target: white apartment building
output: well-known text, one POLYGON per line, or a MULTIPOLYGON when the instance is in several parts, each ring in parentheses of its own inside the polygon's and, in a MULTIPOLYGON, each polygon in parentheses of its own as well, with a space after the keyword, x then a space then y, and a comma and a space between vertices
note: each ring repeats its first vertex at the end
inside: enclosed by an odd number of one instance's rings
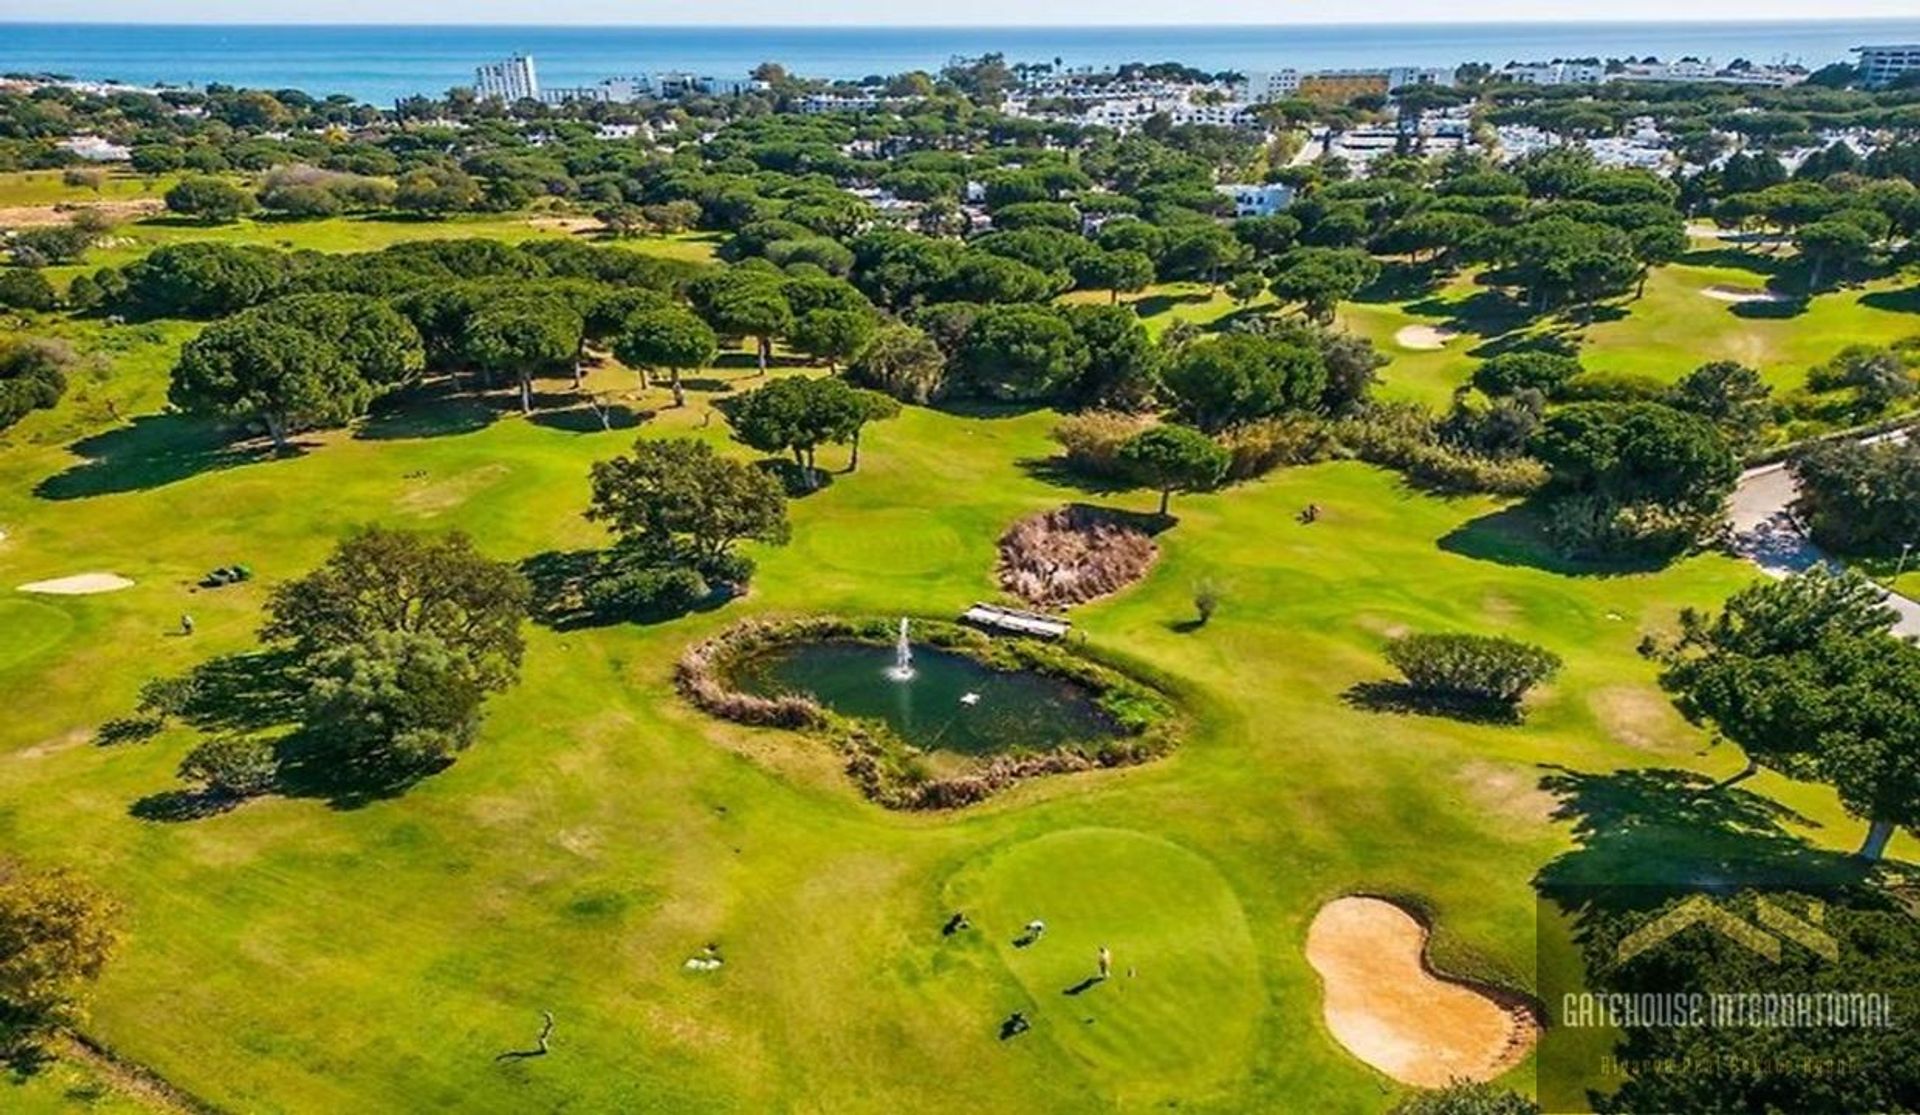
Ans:
POLYGON ((1517 84, 1547 86, 1577 84, 1592 84, 1600 82, 1607 77, 1604 64, 1555 60, 1550 62, 1511 63, 1498 72, 1502 80, 1517 84))
POLYGON ((1455 70, 1442 67, 1392 67, 1386 70, 1389 90, 1418 85, 1451 86, 1455 83, 1455 70))
POLYGON ((1859 65, 1863 83, 1870 87, 1886 86, 1905 74, 1920 70, 1920 43, 1860 46, 1852 49, 1860 56, 1859 65))
POLYGON ((1256 103, 1262 103, 1293 98, 1299 93, 1302 75, 1297 69, 1288 68, 1275 71, 1254 71, 1246 73, 1239 92, 1246 100, 1256 103))
POLYGON ((1277 184, 1220 184, 1215 186, 1216 192, 1230 196, 1235 204, 1235 217, 1259 217, 1270 216, 1286 209, 1295 195, 1291 186, 1277 184))
POLYGON ((511 103, 524 99, 538 99, 539 91, 534 61, 531 55, 515 55, 503 61, 476 67, 474 88, 478 96, 484 99, 496 99, 511 103))

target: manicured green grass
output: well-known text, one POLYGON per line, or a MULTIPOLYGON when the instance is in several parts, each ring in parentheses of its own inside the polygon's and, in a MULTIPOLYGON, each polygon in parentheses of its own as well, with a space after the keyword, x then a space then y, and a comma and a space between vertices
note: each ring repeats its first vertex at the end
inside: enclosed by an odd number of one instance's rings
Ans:
POLYGON ((98 191, 86 186, 70 186, 64 183, 62 171, 36 171, 0 173, 0 208, 51 205, 65 203, 80 205, 106 201, 125 201, 148 197, 159 199, 177 180, 177 176, 145 177, 123 171, 102 170, 106 175, 98 191))
MULTIPOLYGON (((166 368, 191 325, 57 327, 103 359, 60 404, 0 437, 0 587, 94 569, 126 574, 137 586, 105 596, 9 600, 0 699, 0 844, 34 861, 74 863, 128 906, 128 945, 101 985, 88 1032, 194 1093, 233 1110, 1090 1111, 1114 1109, 1383 1111, 1399 1092, 1329 1039, 1301 944, 1320 903, 1353 889, 1418 896, 1437 918, 1440 963, 1535 987, 1533 877, 1547 865, 1593 862, 1569 829, 1602 793, 1569 804, 1538 788, 1553 773, 1672 767, 1726 775, 1740 763, 1675 715, 1634 646, 1687 605, 1711 606, 1756 574, 1727 557, 1697 557, 1655 573, 1565 570, 1498 500, 1434 498, 1355 461, 1295 469, 1215 495, 1177 497, 1158 565, 1141 585, 1075 612, 1086 639, 1163 677, 1190 707, 1195 731, 1179 752, 1153 765, 1030 783, 958 815, 895 815, 861 800, 824 744, 707 720, 673 694, 671 664, 686 645, 749 613, 814 611, 948 616, 993 595, 994 539, 1016 517, 1088 495, 1047 482, 1048 412, 963 417, 916 407, 867 433, 860 469, 793 503, 794 543, 765 550, 751 596, 714 612, 660 625, 531 631, 523 682, 491 703, 481 739, 454 767, 400 797, 346 810, 308 799, 268 799, 195 823, 139 821, 128 808, 167 788, 193 734, 174 728, 148 743, 96 747, 93 729, 131 709, 141 682, 253 645, 266 592, 314 565, 360 522, 466 530, 500 559, 605 544, 584 518, 587 466, 646 436, 689 435, 728 445, 706 390, 676 411, 659 390, 624 401, 657 413, 638 430, 604 431, 555 384, 533 421, 466 400, 414 406, 275 461, 230 450, 197 423, 160 414, 166 368), (1567 661, 1520 727, 1368 712, 1341 695, 1386 673, 1381 646, 1404 629, 1497 632, 1545 644, 1567 661), (214 565, 249 563, 259 579, 216 591, 192 587, 214 565), (1102 943, 1113 948, 1118 978, 1069 997, 1102 943), (1223 596, 1212 622, 1191 631, 1192 590, 1204 580, 1223 596), (497 1060, 532 1043, 544 1009, 557 1016, 550 1056, 497 1060), (683 961, 712 942, 727 962, 719 972, 688 972, 683 961), (1017 950, 1010 941, 1031 917, 1050 924, 1041 944, 1017 950), (1000 1020, 1025 1009, 1034 1029, 1002 1042, 1000 1020), (977 928, 948 939, 939 926, 958 908, 977 928)), ((1627 816, 1605 852, 1679 870, 1738 839, 1627 816)), ((1798 813, 1783 835, 1826 849, 1851 849, 1862 833, 1827 793, 1767 775, 1748 783, 1798 813)), ((1389 390, 1442 395, 1459 359, 1452 349, 1388 366, 1389 390)), ((1219 320, 1232 305, 1199 289, 1174 292, 1155 320, 1219 320)), ((46 1078, 0 1088, 0 1107, 44 1110, 57 1088, 46 1078)), ((1365 305, 1346 318, 1369 335, 1433 316, 1365 305)), ((1143 512, 1156 501, 1144 491, 1099 500, 1143 512)), ((1677 817, 1685 803, 1650 795, 1637 808, 1677 817)), ((596 390, 631 391, 629 375, 595 372, 596 390)), ((707 373, 737 388, 757 381, 730 368, 707 373)))
MULTIPOLYGON (((1090 640, 1167 674, 1192 704, 1198 727, 1186 748, 1157 765, 1029 785, 954 817, 891 815, 859 799, 824 749, 791 736, 711 723, 673 696, 670 664, 685 644, 755 610, 948 614, 992 593, 993 538, 1015 517, 1073 498, 1023 467, 1049 453, 1047 413, 966 419, 915 408, 870 433, 861 470, 794 504, 795 543, 765 551, 753 596, 718 612, 658 626, 532 633, 523 683, 494 702, 482 740, 452 769, 399 798, 341 812, 314 800, 268 800, 193 824, 136 821, 129 805, 170 786, 189 732, 107 749, 89 742, 94 726, 129 709, 141 681, 253 643, 265 591, 318 562, 339 534, 364 521, 465 529, 501 558, 601 543, 583 519, 586 464, 621 450, 633 437, 505 417, 471 429, 471 407, 314 439, 304 456, 269 462, 172 454, 196 433, 173 419, 137 436, 102 431, 88 466, 45 432, 78 424, 74 403, 27 420, 0 461, 0 515, 15 531, 0 557, 0 584, 106 568, 139 582, 124 593, 45 601, 72 626, 65 640, 0 675, 0 837, 32 860, 76 862, 128 904, 130 942, 102 985, 91 1032, 194 1092, 246 1110, 535 1109, 1096 1110, 1177 1102, 1192 1110, 1380 1110, 1395 1091, 1328 1040, 1300 943, 1319 902, 1351 889, 1415 893, 1432 903, 1450 961, 1532 985, 1532 874, 1570 844, 1536 785, 1545 763, 1592 771, 1656 763, 1730 772, 1738 757, 1704 747, 1657 693, 1633 644, 1685 604, 1711 604, 1752 575, 1730 559, 1698 558, 1659 574, 1600 577, 1555 573, 1486 499, 1435 500, 1354 462, 1295 470, 1219 495, 1183 498, 1148 581, 1077 616, 1090 640), (1524 728, 1494 728, 1360 711, 1340 699, 1350 685, 1382 676, 1381 642, 1401 628, 1498 631, 1546 643, 1569 661, 1524 728), (1067 997, 1100 942, 1140 975, 1067 997), (1225 593, 1211 625, 1182 634, 1192 586, 1205 578, 1225 593), (207 568, 236 560, 256 568, 256 583, 211 592, 190 587, 207 568), (549 1058, 495 1061, 530 1042, 546 1009, 559 1023, 549 1058), (1042 948, 1015 951, 1005 942, 1032 916, 1054 927, 1042 948), (687 972, 681 962, 709 941, 728 959, 717 973, 687 972), (1035 1030, 1003 1044, 996 1027, 1010 1009, 1029 1009, 1035 1030), (970 911, 976 935, 944 940, 938 928, 954 907, 970 911), (1292 520, 1307 501, 1325 509, 1313 527, 1292 520), (169 634, 190 609, 197 634, 169 634)), ((1859 835, 1826 794, 1764 778, 1759 783, 1809 817, 1808 839, 1841 848, 1859 835)), ((127 357, 123 398, 156 399, 167 340, 127 357)), ((702 396, 644 429, 724 440, 702 396)))

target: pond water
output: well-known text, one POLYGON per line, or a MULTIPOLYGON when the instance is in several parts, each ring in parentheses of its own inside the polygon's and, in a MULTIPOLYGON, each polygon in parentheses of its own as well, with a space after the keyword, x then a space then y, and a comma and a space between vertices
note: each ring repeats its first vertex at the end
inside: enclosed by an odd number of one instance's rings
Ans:
POLYGON ((1116 735, 1119 729, 1082 686, 1032 671, 995 671, 965 656, 919 645, 913 646, 911 679, 901 681, 888 676, 895 663, 895 648, 849 642, 819 642, 775 648, 739 666, 733 680, 744 691, 765 696, 787 691, 806 693, 842 715, 883 720, 906 741, 921 748, 978 754, 1014 747, 1041 749, 1116 735))

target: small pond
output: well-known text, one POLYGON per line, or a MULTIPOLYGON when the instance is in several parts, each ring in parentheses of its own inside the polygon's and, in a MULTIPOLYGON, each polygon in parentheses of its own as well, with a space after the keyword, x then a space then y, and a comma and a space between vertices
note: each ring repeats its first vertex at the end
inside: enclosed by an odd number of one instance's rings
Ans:
POLYGON ((744 691, 764 696, 784 692, 806 693, 841 715, 885 721, 903 740, 920 748, 979 754, 1015 747, 1041 749, 1118 735, 1118 728, 1083 686, 1035 672, 994 670, 966 656, 916 644, 913 648, 911 679, 897 680, 889 674, 895 663, 894 647, 835 641, 788 645, 770 650, 736 667, 733 680, 744 691))

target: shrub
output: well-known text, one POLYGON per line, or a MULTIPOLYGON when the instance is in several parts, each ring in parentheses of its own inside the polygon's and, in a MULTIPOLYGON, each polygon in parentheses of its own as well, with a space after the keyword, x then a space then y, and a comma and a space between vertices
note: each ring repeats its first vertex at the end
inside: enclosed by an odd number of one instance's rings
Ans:
POLYGON ((37 270, 22 268, 9 268, 0 271, 0 308, 37 311, 51 310, 57 302, 56 292, 46 278, 37 270))
POLYGON ((1796 508, 1817 541, 1843 553, 1892 553, 1920 538, 1920 444, 1886 441, 1870 444, 1845 441, 1816 445, 1801 452, 1788 463, 1800 490, 1796 508))
POLYGON ((1416 1092, 1401 1101, 1391 1109, 1390 1115, 1539 1115, 1541 1109, 1538 1104, 1521 1094, 1489 1084, 1458 1081, 1438 1090, 1416 1092))
POLYGON ((706 581, 693 569, 681 566, 663 566, 629 569, 590 583, 585 590, 585 603, 595 614, 606 617, 641 620, 663 618, 683 614, 707 597, 710 590, 706 581))
POLYGON ((1535 390, 1552 397, 1571 379, 1583 374, 1578 360, 1571 356, 1541 351, 1517 351, 1498 354, 1490 358, 1474 371, 1472 378, 1473 385, 1488 397, 1510 395, 1525 390, 1535 390))
POLYGON ((1505 637, 1462 634, 1413 634, 1394 639, 1385 652, 1390 663, 1401 672, 1411 688, 1434 697, 1496 702, 1510 705, 1518 703, 1530 688, 1555 674, 1562 665, 1560 658, 1546 649, 1505 637))
POLYGON ((75 359, 72 350, 63 342, 29 338, 0 339, 0 430, 3 430, 33 410, 55 406, 67 388, 67 369, 75 359))
POLYGON ((1332 430, 1321 420, 1304 416, 1284 416, 1248 423, 1225 432, 1218 439, 1230 455, 1227 478, 1236 481, 1258 477, 1278 467, 1315 463, 1339 456, 1340 445, 1332 430))
POLYGON ((703 560, 697 570, 710 584, 727 586, 737 591, 742 590, 751 581, 757 566, 751 557, 732 551, 727 551, 703 560))
POLYGON ((1665 399, 1669 392, 1669 387, 1657 378, 1643 373, 1597 370, 1581 372, 1564 380, 1553 397, 1571 402, 1629 402, 1665 399))
POLYGON ((278 777, 278 765, 271 746, 262 740, 235 736, 223 736, 206 741, 193 748, 183 759, 177 772, 182 780, 201 784, 206 792, 234 798, 255 796, 272 790, 278 777))
POLYGON ((1432 415, 1415 404, 1373 405, 1357 417, 1340 422, 1335 431, 1344 449, 1363 460, 1400 471, 1413 483, 1446 493, 1486 493, 1515 496, 1530 495, 1544 485, 1547 475, 1543 464, 1529 457, 1495 458, 1441 444, 1432 415))
POLYGON ((1149 419, 1117 412, 1096 410, 1066 417, 1053 428, 1050 435, 1061 447, 1068 467, 1088 477, 1123 483, 1130 482, 1130 475, 1119 456, 1121 446, 1150 425, 1149 419))

